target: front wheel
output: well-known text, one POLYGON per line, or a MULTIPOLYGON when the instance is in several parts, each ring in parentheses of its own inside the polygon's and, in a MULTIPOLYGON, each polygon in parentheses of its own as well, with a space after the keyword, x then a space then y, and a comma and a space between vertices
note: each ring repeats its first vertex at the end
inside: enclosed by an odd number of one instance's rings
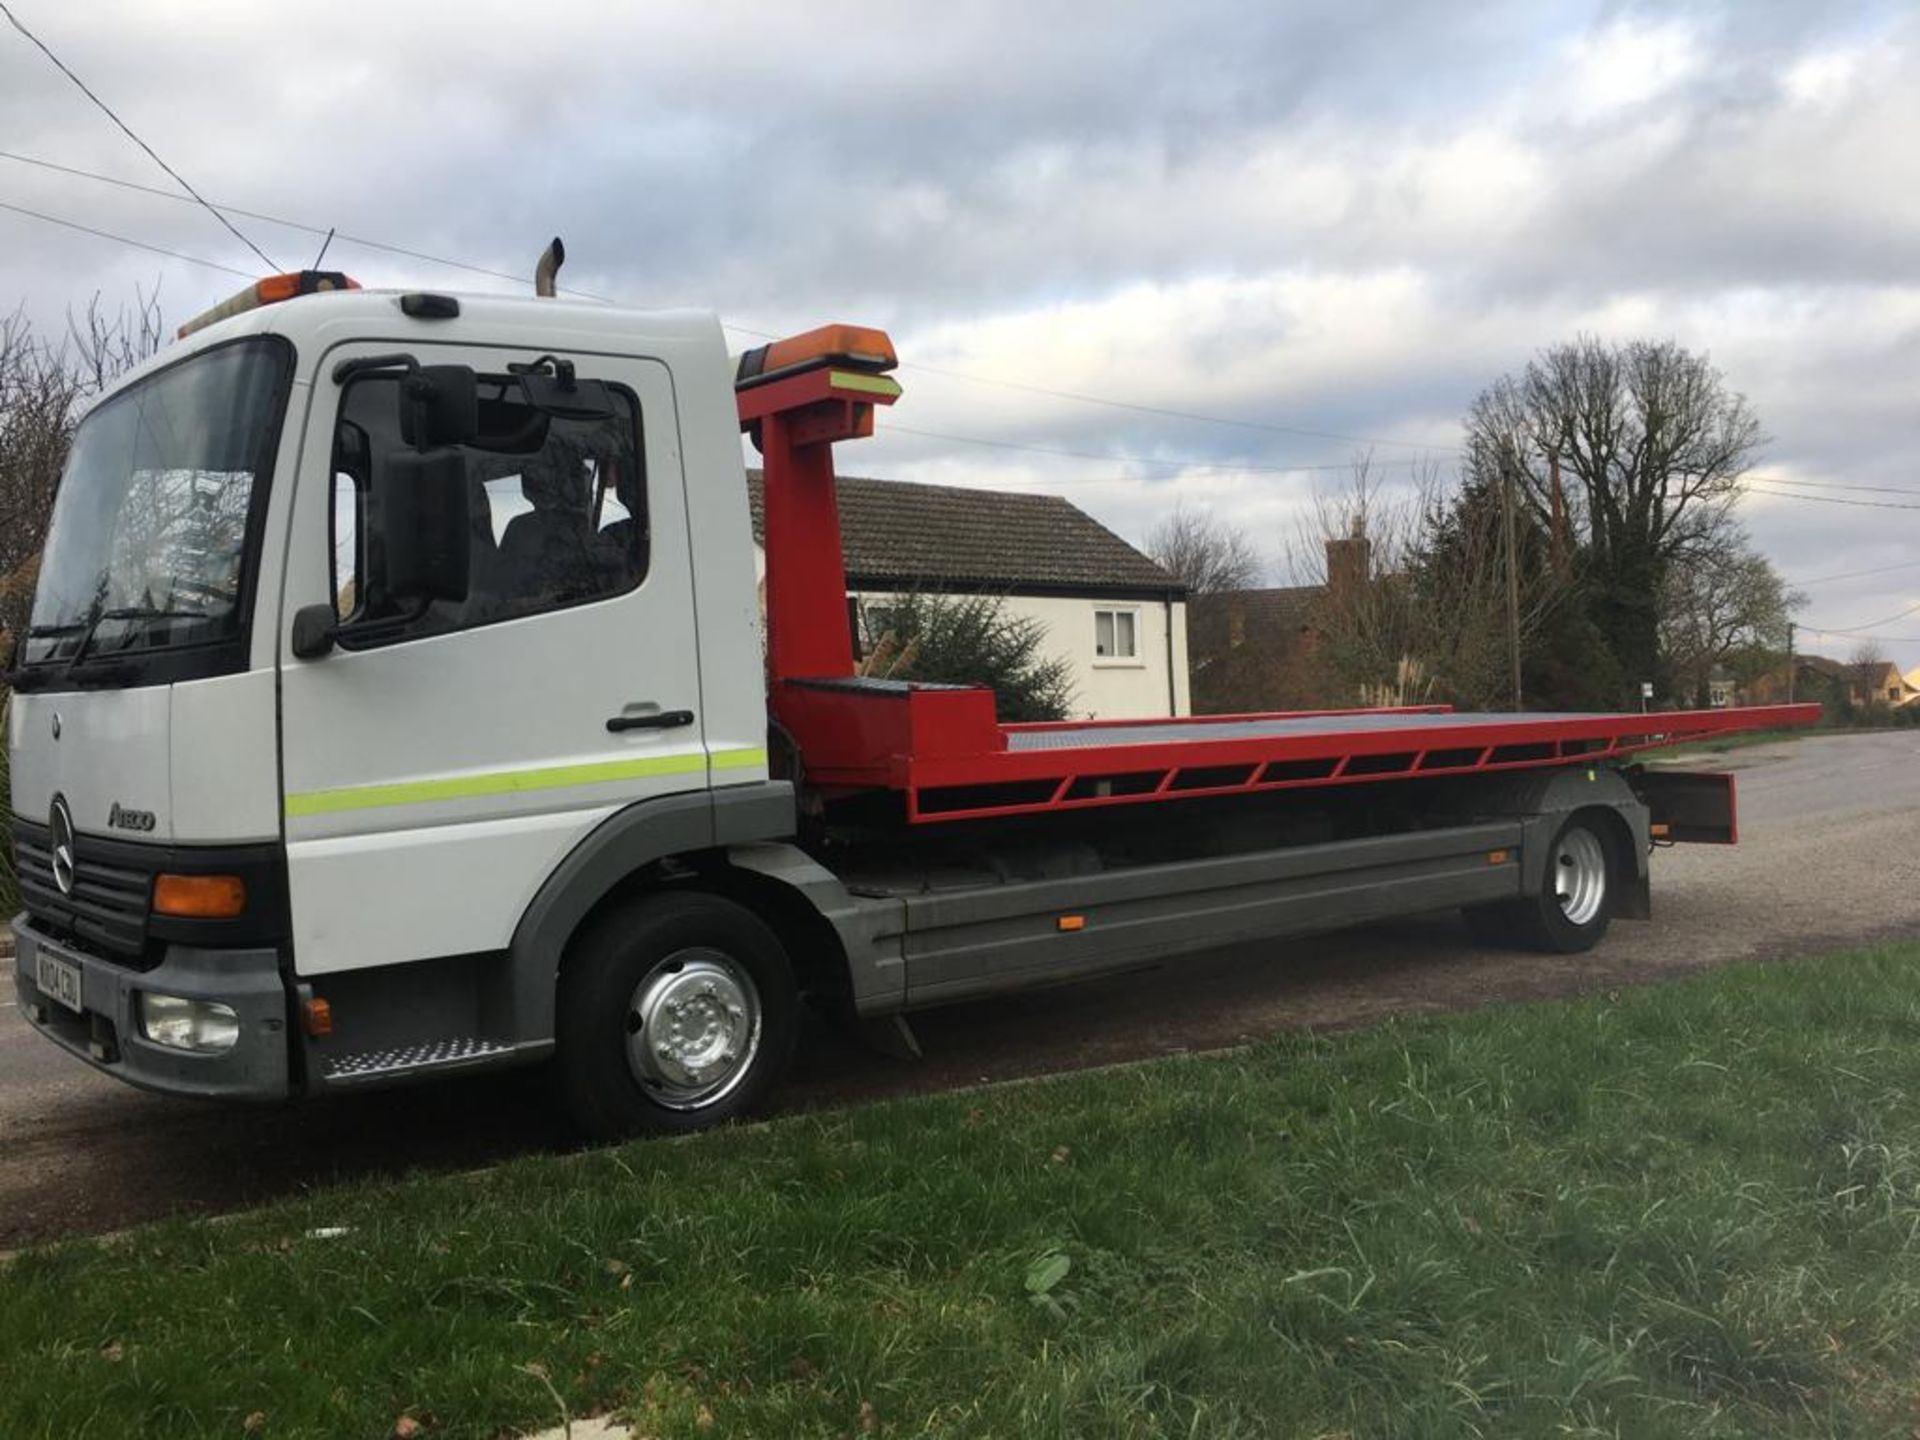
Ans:
POLYGON ((723 897, 689 893, 650 896, 619 907, 599 920, 571 948, 562 966, 557 1006, 555 1074, 560 1101, 576 1126, 594 1138, 693 1131, 753 1110, 780 1078, 792 1054, 797 1028, 797 993, 788 959, 777 938, 755 914, 723 897))

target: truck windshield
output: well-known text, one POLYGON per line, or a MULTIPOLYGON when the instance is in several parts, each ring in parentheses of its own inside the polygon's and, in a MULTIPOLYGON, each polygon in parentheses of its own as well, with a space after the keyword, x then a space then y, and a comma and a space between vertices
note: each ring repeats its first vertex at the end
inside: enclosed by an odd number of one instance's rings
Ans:
POLYGON ((86 416, 77 430, 59 488, 21 660, 27 665, 138 655, 236 639, 246 612, 247 535, 256 506, 256 479, 270 458, 289 355, 285 342, 264 337, 223 346, 166 369, 109 398, 86 416))

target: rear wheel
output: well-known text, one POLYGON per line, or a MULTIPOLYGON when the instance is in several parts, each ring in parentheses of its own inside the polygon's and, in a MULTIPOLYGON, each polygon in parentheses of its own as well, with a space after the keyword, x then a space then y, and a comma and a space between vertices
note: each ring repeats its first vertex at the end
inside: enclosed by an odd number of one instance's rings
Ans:
POLYGON ((1591 949, 1605 934, 1610 921, 1617 867, 1610 835, 1591 813, 1576 813, 1558 829, 1549 851, 1547 872, 1539 895, 1518 901, 1512 918, 1514 938, 1528 947, 1552 953, 1579 953, 1591 949))
POLYGON ((1615 882, 1619 874, 1617 850, 1603 821, 1591 813, 1578 813, 1567 820, 1555 834, 1550 849, 1547 871, 1540 894, 1462 908, 1469 931, 1478 943, 1494 947, 1518 947, 1553 953, 1579 953, 1591 949, 1605 934, 1610 921, 1615 882))
POLYGON ((622 906, 596 922, 572 947, 561 970, 557 1008, 555 1077, 568 1117, 586 1134, 600 1138, 698 1130, 748 1112, 762 1100, 784 1072, 795 1044, 797 993, 787 957, 775 936, 756 915, 732 901, 705 894, 654 895, 622 906))

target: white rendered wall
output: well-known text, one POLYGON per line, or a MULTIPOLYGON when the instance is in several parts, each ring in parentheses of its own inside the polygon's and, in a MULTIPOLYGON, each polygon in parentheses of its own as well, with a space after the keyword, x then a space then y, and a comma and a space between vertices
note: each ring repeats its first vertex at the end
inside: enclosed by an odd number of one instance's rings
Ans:
MULTIPOLYGON (((1010 595, 1001 600, 1007 614, 1036 619, 1046 630, 1045 652, 1068 661, 1074 695, 1070 718, 1119 719, 1191 714, 1185 602, 1104 599, 1010 595), (1135 657, 1107 659, 1095 656, 1095 612, 1101 608, 1134 611, 1137 641, 1135 657)), ((888 595, 861 592, 861 602, 887 603, 888 595)), ((756 573, 764 578, 764 554, 755 545, 756 573)))

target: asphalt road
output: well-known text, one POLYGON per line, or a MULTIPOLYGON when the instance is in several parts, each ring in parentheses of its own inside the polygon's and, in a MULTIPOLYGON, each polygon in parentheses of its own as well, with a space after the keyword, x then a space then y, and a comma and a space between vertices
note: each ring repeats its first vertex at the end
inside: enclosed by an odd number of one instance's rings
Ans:
MULTIPOLYGON (((1738 751, 1700 763, 1740 771, 1740 847, 1684 847, 1655 854, 1653 923, 1620 922, 1594 954, 1558 959, 1477 950, 1452 914, 1319 938, 1246 946, 1152 971, 933 1013, 914 1022, 928 1056, 914 1065, 883 1059, 823 1029, 809 1038, 783 1104, 801 1109, 1187 1050, 1220 1048, 1296 1026, 1357 1026, 1393 1013, 1434 1011, 1616 987, 1741 958, 1783 959, 1859 941, 1920 933, 1920 734, 1897 732, 1805 740, 1738 751)), ((10 1001, 0 1004, 0 1250, 70 1234, 106 1231, 171 1213, 231 1210, 347 1177, 472 1166, 553 1143, 541 1088, 520 1075, 456 1081, 304 1106, 243 1108, 150 1096, 98 1075, 34 1036, 10 1001)))

